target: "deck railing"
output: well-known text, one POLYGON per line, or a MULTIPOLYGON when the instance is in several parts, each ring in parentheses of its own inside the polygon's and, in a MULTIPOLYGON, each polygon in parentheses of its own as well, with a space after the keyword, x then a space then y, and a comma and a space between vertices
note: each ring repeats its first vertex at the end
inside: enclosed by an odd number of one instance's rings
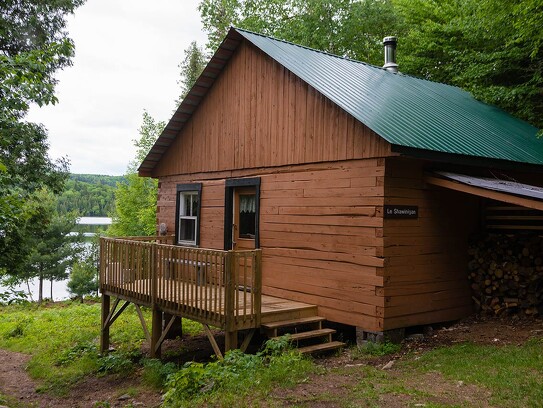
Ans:
POLYGON ((144 305, 157 307, 165 312, 186 317, 230 331, 242 329, 259 327, 261 311, 261 250, 229 251, 182 247, 160 243, 156 238, 146 238, 138 237, 135 239, 101 238, 100 252, 100 291, 105 293, 144 305))

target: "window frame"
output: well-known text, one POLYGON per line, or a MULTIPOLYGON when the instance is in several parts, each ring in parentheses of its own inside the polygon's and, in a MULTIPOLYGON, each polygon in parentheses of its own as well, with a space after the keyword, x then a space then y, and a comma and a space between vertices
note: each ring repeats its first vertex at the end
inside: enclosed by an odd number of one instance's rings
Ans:
POLYGON ((188 246, 198 247, 200 243, 200 233, 201 203, 202 183, 191 183, 187 184, 176 184, 176 192, 175 239, 175 245, 188 246), (182 198, 189 193, 196 193, 198 202, 197 209, 197 216, 181 216, 180 212, 181 208, 182 198), (179 232, 181 217, 188 219, 195 219, 195 241, 183 241, 179 239, 179 232))

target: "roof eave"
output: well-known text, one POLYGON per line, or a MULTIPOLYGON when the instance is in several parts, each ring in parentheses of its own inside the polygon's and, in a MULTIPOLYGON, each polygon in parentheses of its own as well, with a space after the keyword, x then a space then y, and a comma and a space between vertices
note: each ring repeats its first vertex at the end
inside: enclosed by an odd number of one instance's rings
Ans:
POLYGON ((416 148, 392 144, 391 149, 393 153, 397 153, 403 156, 414 158, 427 160, 438 163, 446 163, 465 166, 483 167, 507 170, 518 170, 521 168, 525 171, 539 173, 543 173, 543 167, 541 164, 491 158, 479 156, 473 156, 416 148))
POLYGON ((138 175, 142 177, 156 177, 153 171, 163 155, 176 138, 206 95, 244 38, 237 32, 235 28, 231 27, 228 33, 190 90, 177 109, 141 164, 138 169, 138 175))

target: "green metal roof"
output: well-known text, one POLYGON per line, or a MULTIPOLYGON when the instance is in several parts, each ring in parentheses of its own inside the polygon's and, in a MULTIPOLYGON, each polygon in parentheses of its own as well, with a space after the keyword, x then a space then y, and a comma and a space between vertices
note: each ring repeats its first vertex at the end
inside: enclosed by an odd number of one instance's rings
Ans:
POLYGON ((543 140, 536 137, 538 129, 496 107, 477 101, 467 92, 455 87, 402 74, 395 74, 375 66, 311 49, 239 29, 234 29, 242 36, 275 60, 393 145, 439 152, 543 165, 543 140))
POLYGON ((455 87, 425 80, 400 73, 395 74, 375 66, 326 53, 236 28, 231 28, 221 45, 179 107, 139 168, 140 175, 151 175, 154 167, 195 111, 242 41, 248 41, 389 142, 395 151, 425 157, 434 152, 447 155, 451 154, 479 162, 478 158, 503 160, 511 162, 543 165, 543 140, 536 137, 538 129, 496 107, 477 101, 467 92, 455 87))

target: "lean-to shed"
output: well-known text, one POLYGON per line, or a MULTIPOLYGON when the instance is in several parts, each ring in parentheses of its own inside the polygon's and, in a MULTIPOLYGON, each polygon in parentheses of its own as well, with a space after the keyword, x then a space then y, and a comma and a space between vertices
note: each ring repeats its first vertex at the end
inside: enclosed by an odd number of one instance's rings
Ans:
POLYGON ((484 227, 483 211, 488 202, 543 211, 543 196, 537 186, 543 186, 543 140, 536 137, 537 129, 493 106, 476 101, 469 93, 452 86, 424 80, 235 28, 231 30, 139 168, 139 174, 159 179, 157 222, 175 233, 175 245, 225 250, 261 248, 262 260, 262 294, 317 305, 319 315, 331 321, 355 326, 366 332, 376 332, 461 318, 472 312, 472 301, 466 273, 468 236, 484 227), (501 178, 516 181, 504 187, 501 178))

